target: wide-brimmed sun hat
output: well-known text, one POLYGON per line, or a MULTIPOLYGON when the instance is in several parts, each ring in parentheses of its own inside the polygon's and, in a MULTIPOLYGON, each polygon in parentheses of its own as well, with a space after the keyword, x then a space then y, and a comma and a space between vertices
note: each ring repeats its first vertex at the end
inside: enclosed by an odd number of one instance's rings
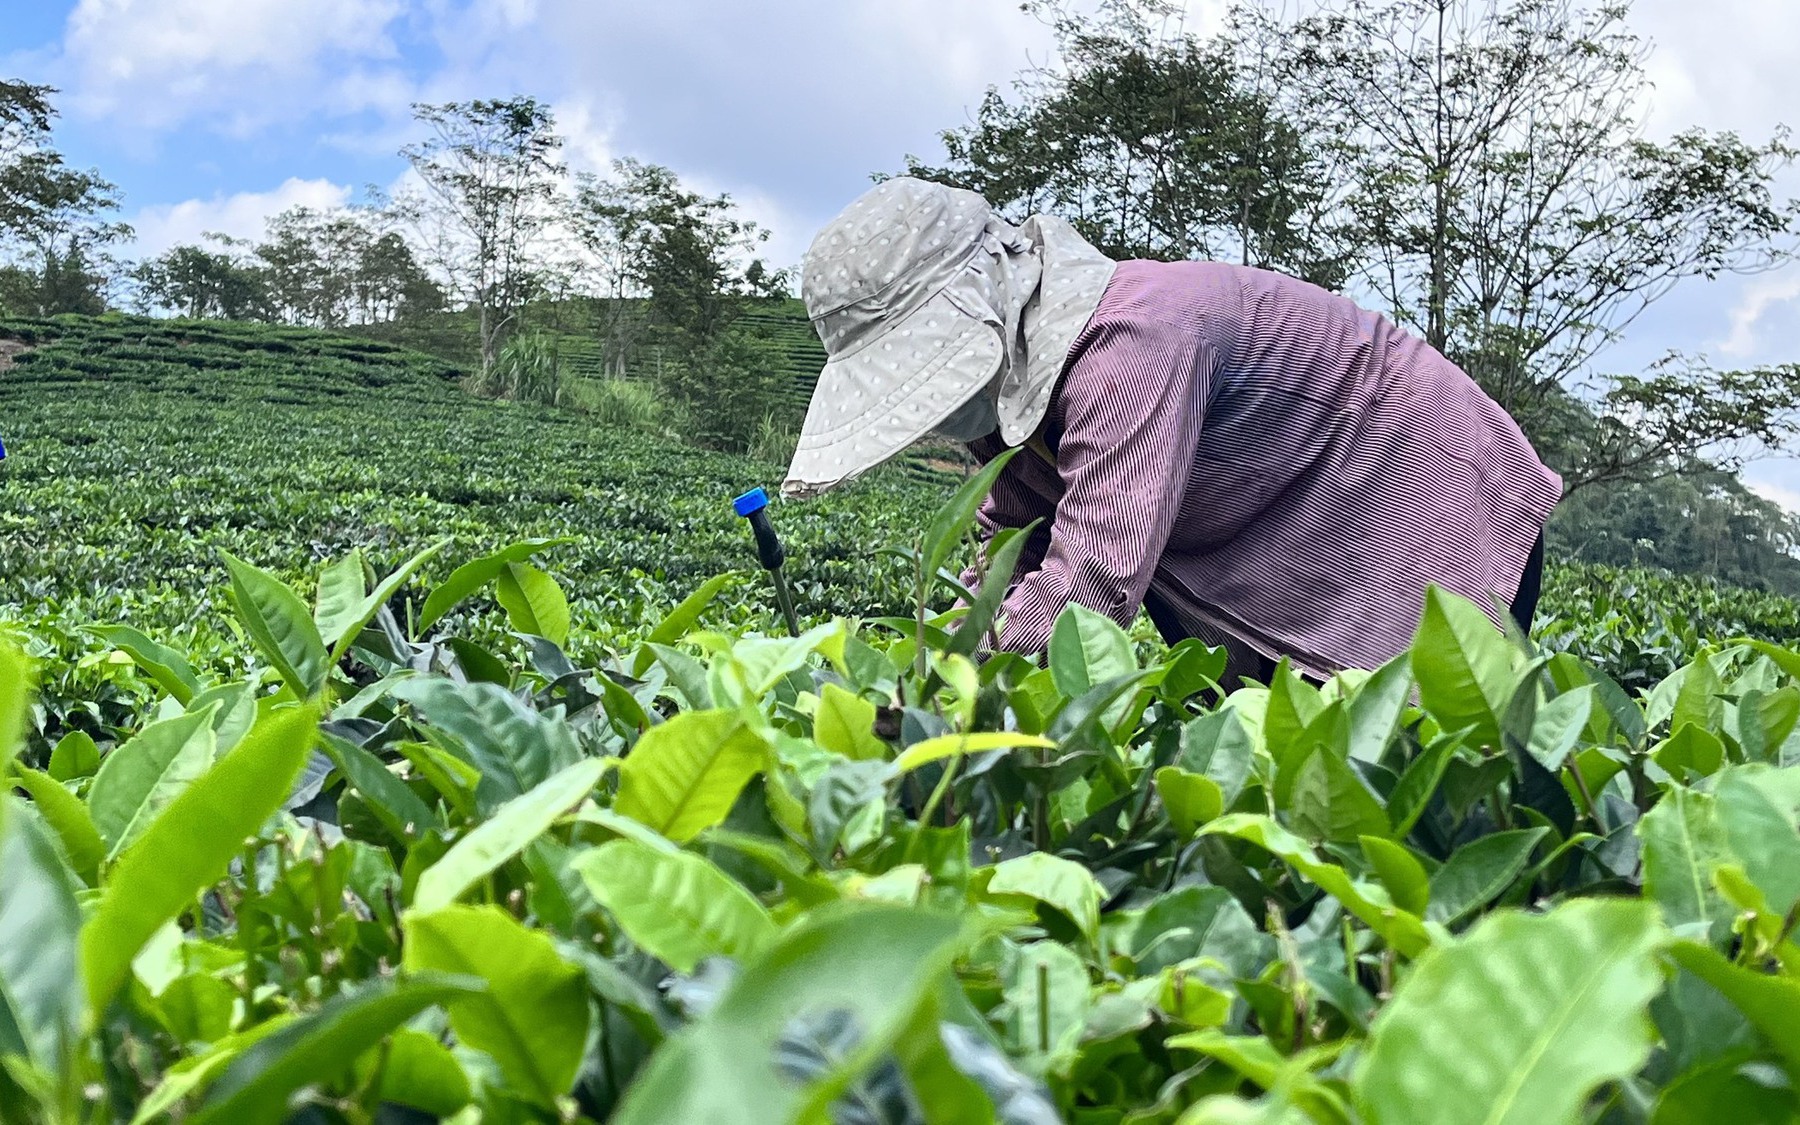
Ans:
POLYGON ((1036 216, 1016 228, 998 218, 981 195, 904 176, 886 181, 854 202, 815 237, 802 266, 802 293, 812 322, 828 353, 782 490, 789 495, 811 495, 858 476, 902 451, 1002 374, 1007 351, 999 332, 958 297, 972 276, 999 266, 1031 281, 1008 297, 1025 305, 1010 321, 1023 324, 1028 362, 1006 372, 997 391, 1002 437, 1018 445, 1038 426, 1074 336, 1091 316, 1115 267, 1060 220, 1036 216))

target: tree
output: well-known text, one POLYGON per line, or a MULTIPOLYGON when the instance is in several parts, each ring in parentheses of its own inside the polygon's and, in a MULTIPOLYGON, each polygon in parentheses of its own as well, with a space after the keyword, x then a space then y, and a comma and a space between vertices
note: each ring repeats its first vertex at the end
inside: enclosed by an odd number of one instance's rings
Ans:
POLYGON ((252 262, 230 252, 237 241, 216 235, 211 238, 222 248, 214 251, 197 245, 178 245, 158 256, 142 261, 131 271, 145 305, 190 318, 218 318, 234 320, 266 319, 272 314, 266 274, 252 262))
POLYGON ((431 136, 400 150, 423 184, 423 192, 403 195, 395 203, 419 235, 426 262, 447 284, 449 291, 477 312, 482 375, 493 367, 500 345, 535 289, 538 269, 533 252, 552 220, 562 168, 556 157, 561 147, 550 108, 528 96, 509 99, 414 105, 414 118, 429 128, 431 136))
POLYGON ((72 169, 50 143, 55 113, 50 101, 54 88, 0 80, 0 266, 6 271, 0 290, 8 306, 41 315, 63 312, 98 312, 105 308, 105 290, 114 269, 109 247, 131 235, 130 227, 106 217, 120 207, 119 189, 92 170, 72 169))
POLYGON ((1537 438, 1549 438, 1571 489, 1687 463, 1686 454, 1719 441, 1792 432, 1793 371, 1773 385, 1673 355, 1645 379, 1605 379, 1592 375, 1597 354, 1681 279, 1766 268, 1788 260, 1799 210, 1774 196, 1773 175, 1795 157, 1784 132, 1761 144, 1690 129, 1661 144, 1643 137, 1646 47, 1625 26, 1629 4, 1608 2, 1584 11, 1568 0, 1344 0, 1331 11, 1289 21, 1257 7, 1239 13, 1237 43, 1280 46, 1281 104, 1325 129, 1368 253, 1354 280, 1374 293, 1398 320, 1466 369, 1537 438), (1600 408, 1599 427, 1567 426, 1569 398, 1600 408), (1680 413, 1697 403, 1707 408, 1684 427, 1680 413), (1643 427, 1645 417, 1673 424, 1643 427))
POLYGON ((754 300, 785 294, 787 278, 753 254, 769 234, 739 214, 729 195, 707 196, 686 189, 670 169, 625 159, 614 164, 615 180, 583 177, 576 193, 569 224, 593 260, 612 264, 618 294, 646 294, 651 326, 663 348, 657 377, 666 393, 687 412, 690 431, 703 443, 737 449, 745 447, 764 418, 779 378, 776 351, 770 342, 741 323, 742 314, 754 300))
POLYGON ((267 278, 270 295, 279 317, 285 321, 322 327, 390 322, 410 313, 436 311, 443 303, 443 294, 426 273, 403 236, 389 228, 393 219, 376 205, 323 209, 293 207, 271 218, 255 253, 267 278))
POLYGON ((1060 214, 1112 258, 1211 258, 1282 270, 1332 287, 1342 283, 1355 247, 1346 244, 1325 155, 1316 141, 1294 125, 1259 85, 1268 59, 1239 50, 1229 41, 1203 42, 1186 31, 1162 0, 1109 0, 1091 15, 1060 0, 1037 0, 1026 7, 1048 21, 1057 36, 1059 66, 1032 69, 1017 82, 1014 101, 990 88, 974 125, 942 133, 946 162, 935 166, 908 155, 908 174, 974 190, 1017 221, 1035 210, 1060 214))

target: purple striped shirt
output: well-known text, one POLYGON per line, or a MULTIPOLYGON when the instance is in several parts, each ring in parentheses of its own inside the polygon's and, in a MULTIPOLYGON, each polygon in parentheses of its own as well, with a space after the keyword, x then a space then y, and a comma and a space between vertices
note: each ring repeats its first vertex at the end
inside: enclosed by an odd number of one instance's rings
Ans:
MULTIPOLYGON (((1533 543, 1561 494, 1561 479, 1541 462, 1518 427, 1466 374, 1421 340, 1322 288, 1271 272, 1216 263, 1122 262, 1094 315, 1074 343, 1041 434, 1055 456, 1055 469, 1027 450, 1014 458, 980 512, 983 533, 1043 518, 1005 600, 1001 648, 1030 653, 1046 647, 1055 617, 1073 601, 1128 625, 1153 586, 1192 633, 1245 654, 1286 655, 1314 674, 1378 665, 1408 647, 1421 615, 1425 586, 1434 583, 1478 602, 1496 622, 1515 593, 1533 543)), ((970 447, 985 462, 1004 448, 996 434, 970 447)))

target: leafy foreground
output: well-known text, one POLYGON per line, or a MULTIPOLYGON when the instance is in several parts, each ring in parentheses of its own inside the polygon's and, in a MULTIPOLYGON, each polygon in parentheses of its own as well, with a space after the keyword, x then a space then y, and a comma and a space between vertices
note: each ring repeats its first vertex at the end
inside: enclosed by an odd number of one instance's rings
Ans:
MULTIPOLYGON (((701 589, 616 662, 577 668, 564 652, 569 610, 527 545, 465 563, 400 619, 393 612, 425 555, 378 582, 355 551, 322 570, 311 606, 270 574, 227 556, 229 604, 258 659, 243 680, 204 677, 174 650, 127 628, 106 635, 164 694, 149 721, 109 747, 77 732, 48 747, 27 734, 33 667, 16 649, 0 654, 0 745, 17 793, 0 798, 0 1104, 8 1121, 383 1122, 1334 1122, 1789 1121, 1800 1109, 1800 953, 1791 936, 1800 908, 1800 654, 1759 641, 1720 645, 1637 699, 1570 656, 1533 653, 1497 634, 1474 606, 1432 591, 1413 650, 1382 669, 1313 687, 1291 675, 1221 693, 1222 653, 1185 642, 1144 666, 1124 631, 1076 607, 1060 618, 1046 666, 982 651, 993 602, 942 616, 924 611, 996 465, 962 487, 916 542, 914 618, 829 622, 795 638, 697 631, 717 584, 701 589), (522 664, 441 628, 460 601, 493 583, 529 658, 522 664)), ((1001 582, 1017 539, 1002 535, 991 560, 1001 582)))

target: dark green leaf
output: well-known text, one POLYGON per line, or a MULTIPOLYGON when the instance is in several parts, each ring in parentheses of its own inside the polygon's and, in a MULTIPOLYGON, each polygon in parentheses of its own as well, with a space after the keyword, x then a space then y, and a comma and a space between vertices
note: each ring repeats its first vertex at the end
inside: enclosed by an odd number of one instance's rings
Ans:
POLYGON ((1432 876, 1430 882, 1430 905, 1425 917, 1449 925, 1456 924, 1503 893, 1524 869, 1533 850, 1547 834, 1547 828, 1534 828, 1499 832, 1476 840, 1458 849, 1432 876))
POLYGON ((466 598, 498 577, 509 563, 522 562, 545 549, 573 542, 570 538, 530 539, 515 543, 499 551, 467 563, 456 569, 443 583, 432 590, 423 606, 416 627, 421 636, 444 615, 466 598))
POLYGON ((330 669, 329 655, 307 607, 293 591, 275 577, 225 552, 221 552, 232 575, 231 598, 240 620, 264 657, 269 660, 298 698, 308 699, 321 692, 330 669))
POLYGON ((380 980, 357 992, 336 995, 317 1010, 286 1024, 235 1057, 211 1091, 202 1110, 189 1119, 196 1125, 234 1125, 239 1122, 285 1120, 290 1095, 307 1085, 348 1074, 359 1057, 425 1008, 480 991, 475 983, 424 974, 412 980, 380 980))
POLYGON ((109 645, 126 653, 172 697, 185 707, 200 689, 199 681, 186 659, 176 651, 152 640, 137 630, 123 625, 89 627, 89 631, 109 645))
POLYGON ((497 577, 496 597, 507 613, 512 627, 522 633, 543 637, 560 646, 567 642, 570 624, 569 604, 560 586, 545 572, 525 563, 509 562, 497 577))

